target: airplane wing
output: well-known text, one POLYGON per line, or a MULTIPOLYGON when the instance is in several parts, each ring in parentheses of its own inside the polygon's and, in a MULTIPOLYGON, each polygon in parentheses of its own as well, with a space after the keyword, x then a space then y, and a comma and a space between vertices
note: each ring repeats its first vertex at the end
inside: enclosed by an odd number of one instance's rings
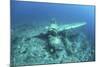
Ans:
POLYGON ((82 22, 78 23, 74 23, 65 25, 62 25, 59 29, 59 31, 67 30, 76 28, 81 27, 87 24, 85 23, 87 22, 82 22))

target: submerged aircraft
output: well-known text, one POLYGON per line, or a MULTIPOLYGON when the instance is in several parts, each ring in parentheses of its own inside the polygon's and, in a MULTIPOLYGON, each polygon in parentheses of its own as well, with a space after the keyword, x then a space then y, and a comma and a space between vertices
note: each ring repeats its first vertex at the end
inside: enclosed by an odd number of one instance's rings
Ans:
MULTIPOLYGON (((86 25, 86 22, 80 22, 80 23, 72 23, 73 24, 59 25, 56 23, 56 21, 53 20, 53 22, 51 24, 45 27, 46 30, 46 32, 43 31, 43 32, 40 33, 38 34, 29 38, 27 38, 25 41, 33 39, 33 38, 37 38, 40 39, 46 42, 47 44, 46 44, 46 48, 47 50, 49 49, 49 51, 50 53, 54 53, 54 51, 62 50, 63 48, 61 48, 61 46, 65 46, 65 48, 68 48, 66 46, 67 45, 68 41, 66 41, 66 38, 67 36, 66 36, 66 31, 72 29, 78 28, 86 25), (58 47, 59 46, 59 47, 58 47), (48 49, 47 48, 48 48, 48 49)), ((67 50, 66 51, 67 51, 67 50)))
POLYGON ((86 22, 74 23, 68 24, 64 25, 66 24, 62 25, 58 25, 56 21, 54 20, 51 21, 53 22, 49 25, 45 27, 46 32, 44 32, 44 31, 36 35, 26 39, 27 40, 29 40, 33 38, 38 38, 44 40, 46 40, 50 38, 50 36, 56 37, 61 36, 59 35, 63 33, 62 32, 72 29, 78 28, 86 25, 86 22))

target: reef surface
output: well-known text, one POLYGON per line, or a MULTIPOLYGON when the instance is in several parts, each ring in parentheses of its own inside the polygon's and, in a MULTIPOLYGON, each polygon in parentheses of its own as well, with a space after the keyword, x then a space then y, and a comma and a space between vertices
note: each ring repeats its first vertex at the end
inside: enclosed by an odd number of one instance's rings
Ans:
POLYGON ((33 36, 41 32, 44 32, 45 31, 44 26, 40 25, 38 26, 23 24, 25 25, 20 25, 16 27, 17 28, 11 30, 11 65, 16 66, 25 65, 29 65, 46 64, 53 64, 64 63, 81 62, 94 61, 95 59, 95 54, 94 49, 90 43, 85 33, 81 31, 80 31, 77 29, 73 29, 63 32, 65 35, 63 35, 64 37, 63 43, 61 40, 60 44, 52 46, 48 45, 48 41, 47 43, 46 40, 44 40, 37 38, 30 38, 33 36))

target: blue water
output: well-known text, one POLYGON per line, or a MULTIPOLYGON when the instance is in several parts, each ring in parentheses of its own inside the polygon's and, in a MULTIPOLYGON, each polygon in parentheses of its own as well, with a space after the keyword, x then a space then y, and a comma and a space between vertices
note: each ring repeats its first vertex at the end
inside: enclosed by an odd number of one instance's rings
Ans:
POLYGON ((47 24, 52 18, 56 18, 57 22, 60 23, 65 23, 63 24, 78 22, 86 22, 87 24, 87 29, 85 29, 85 30, 90 41, 94 43, 93 44, 95 43, 93 42, 95 37, 94 38, 95 32, 95 6, 91 5, 93 6, 89 5, 81 5, 65 4, 58 4, 54 3, 56 4, 52 3, 53 4, 49 3, 45 3, 33 2, 24 2, 12 1, 11 6, 11 13, 12 17, 11 22, 12 20, 12 26, 14 27, 15 25, 22 24, 31 24, 33 23, 37 25, 40 24, 47 24))
POLYGON ((66 24, 80 22, 85 22, 87 23, 85 28, 82 30, 81 31, 82 33, 83 31, 86 36, 90 46, 94 51, 95 45, 95 6, 91 5, 83 5, 67 4, 63 4, 51 3, 35 2, 25 2, 11 1, 11 29, 16 29, 18 25, 29 24, 29 25, 34 24, 35 26, 42 25, 46 25, 50 24, 51 19, 54 18, 55 18, 58 24, 66 24))

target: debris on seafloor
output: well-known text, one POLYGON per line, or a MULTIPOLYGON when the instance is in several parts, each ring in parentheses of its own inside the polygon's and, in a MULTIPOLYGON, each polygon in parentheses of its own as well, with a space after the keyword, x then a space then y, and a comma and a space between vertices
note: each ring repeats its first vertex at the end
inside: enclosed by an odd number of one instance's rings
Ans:
POLYGON ((89 50, 89 43, 87 39, 86 41, 86 37, 85 34, 81 32, 75 33, 72 29, 80 28, 81 27, 86 25, 86 23, 84 22, 77 23, 64 25, 58 25, 57 22, 54 21, 54 23, 52 23, 48 26, 45 27, 45 32, 43 31, 33 35, 33 31, 35 34, 35 30, 34 30, 27 34, 22 34, 26 32, 24 31, 23 33, 17 32, 16 35, 12 35, 13 38, 12 43, 12 61, 11 59, 12 64, 17 65, 24 65, 41 64, 47 64, 60 63, 75 62, 86 61, 91 60, 90 57, 91 59, 91 47, 89 51, 88 48, 89 50), (17 35, 21 34, 20 35, 20 36, 17 35), (30 35, 30 37, 27 36, 30 35), (69 31, 72 30, 71 32, 69 31), (89 57, 88 54, 90 55, 89 57), (84 51, 83 49, 84 47, 84 51), (14 38, 15 37, 17 38, 14 38))

